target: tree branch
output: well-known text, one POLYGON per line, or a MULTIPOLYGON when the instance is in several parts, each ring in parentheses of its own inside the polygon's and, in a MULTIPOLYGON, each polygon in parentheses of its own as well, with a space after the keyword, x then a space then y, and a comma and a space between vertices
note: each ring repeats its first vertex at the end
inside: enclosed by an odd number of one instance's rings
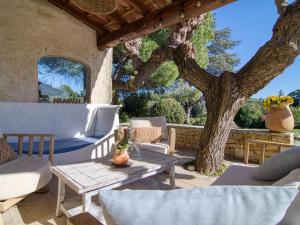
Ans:
POLYGON ((205 92, 209 90, 211 86, 212 82, 214 82, 217 78, 212 75, 198 65, 195 60, 195 50, 191 42, 190 43, 182 44, 177 47, 178 48, 173 49, 173 59, 178 68, 180 76, 191 84, 192 84, 198 89, 203 92, 205 92))
POLYGON ((290 65, 294 63, 295 59, 300 54, 300 0, 287 7, 284 15, 279 18, 273 29, 273 35, 270 41, 269 41, 263 46, 262 46, 252 59, 238 72, 237 77, 238 84, 246 96, 251 96, 266 85, 275 77, 279 75, 290 65))
POLYGON ((139 56, 139 50, 141 46, 141 38, 137 38, 137 39, 129 41, 125 43, 125 48, 127 52, 127 56, 131 58, 132 59, 132 63, 134 68, 138 67, 143 63, 139 56))
POLYGON ((277 6, 277 11, 280 16, 283 16, 285 12, 286 8, 288 5, 288 0, 275 0, 276 8, 277 6))

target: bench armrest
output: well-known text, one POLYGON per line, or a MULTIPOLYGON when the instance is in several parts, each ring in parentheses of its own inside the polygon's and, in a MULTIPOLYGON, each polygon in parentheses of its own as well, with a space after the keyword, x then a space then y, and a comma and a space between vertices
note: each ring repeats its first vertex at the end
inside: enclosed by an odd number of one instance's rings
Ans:
POLYGON ((176 139, 176 129, 174 128, 170 128, 169 126, 168 130, 168 134, 169 150, 169 154, 172 155, 173 155, 175 151, 176 139))
POLYGON ((23 145, 24 137, 28 137, 29 142, 28 156, 31 156, 33 152, 33 142, 34 138, 39 138, 39 157, 42 157, 44 152, 44 142, 45 138, 49 138, 50 145, 49 148, 49 160, 52 162, 54 158, 54 148, 55 138, 55 134, 34 134, 24 133, 20 134, 12 133, 4 133, 3 136, 7 141, 8 136, 9 137, 17 137, 18 139, 18 154, 20 157, 23 153, 23 145))

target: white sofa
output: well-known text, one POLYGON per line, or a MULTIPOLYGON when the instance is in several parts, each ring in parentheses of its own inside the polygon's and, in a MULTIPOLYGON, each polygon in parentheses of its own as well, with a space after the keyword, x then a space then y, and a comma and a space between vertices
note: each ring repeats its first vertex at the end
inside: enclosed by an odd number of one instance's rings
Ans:
MULTIPOLYGON (((55 134, 55 155, 54 159, 55 163, 65 163, 85 160, 99 158, 107 154, 111 149, 114 142, 114 130, 119 124, 118 114, 119 106, 94 104, 59 104, 37 103, 14 103, 0 102, 0 128, 3 133, 12 133, 55 134)), ((16 140, 10 139, 9 141, 16 149, 16 140)), ((37 142, 34 145, 34 153, 37 153, 37 142)), ((25 142, 24 149, 26 150, 27 145, 25 142)), ((47 149, 47 142, 45 146, 47 149)))

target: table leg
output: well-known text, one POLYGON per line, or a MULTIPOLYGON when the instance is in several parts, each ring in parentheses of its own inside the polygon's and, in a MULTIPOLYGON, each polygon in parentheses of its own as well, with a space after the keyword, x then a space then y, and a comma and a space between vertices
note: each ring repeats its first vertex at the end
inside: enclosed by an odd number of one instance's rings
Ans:
POLYGON ((85 212, 89 212, 91 207, 91 198, 92 196, 87 193, 83 193, 85 194, 82 194, 82 202, 83 206, 82 211, 85 212))
POLYGON ((175 166, 173 162, 170 166, 169 170, 169 174, 170 184, 171 189, 174 189, 175 187, 175 166))
POLYGON ((58 182, 58 188, 57 201, 56 212, 56 216, 58 217, 62 215, 62 212, 60 208, 61 203, 64 201, 65 197, 65 185, 63 181, 59 177, 58 182))
POLYGON ((0 225, 4 225, 3 219, 2 218, 2 214, 0 212, 0 225))

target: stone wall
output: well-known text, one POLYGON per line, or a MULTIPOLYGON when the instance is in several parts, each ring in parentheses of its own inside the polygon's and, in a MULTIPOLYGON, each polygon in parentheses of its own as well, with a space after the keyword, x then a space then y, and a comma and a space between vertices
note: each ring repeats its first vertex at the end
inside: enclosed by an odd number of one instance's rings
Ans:
MULTIPOLYGON (((282 143, 293 144, 294 140, 294 133, 273 133, 267 130, 259 129, 232 129, 227 142, 225 151, 225 155, 233 157, 243 161, 244 153, 244 149, 245 145, 244 143, 246 139, 252 139, 270 141, 278 142, 282 143)), ((204 127, 199 126, 179 125, 172 125, 172 124, 168 126, 176 128, 176 150, 198 150, 199 146, 200 139, 200 135, 204 127)), ((260 145, 252 145, 251 143, 249 154, 249 162, 258 162, 259 156, 259 151, 263 147, 260 145)), ((266 158, 278 153, 279 149, 275 146, 266 146, 266 158)))
POLYGON ((37 62, 40 57, 47 56, 59 56, 69 58, 82 63, 88 66, 90 71, 90 81, 91 103, 110 103, 112 96, 111 72, 112 68, 112 50, 98 51, 96 44, 96 32, 91 28, 67 13, 45 0, 1 0, 0 3, 0 94, 0 101, 11 102, 38 102, 38 85, 37 62))

